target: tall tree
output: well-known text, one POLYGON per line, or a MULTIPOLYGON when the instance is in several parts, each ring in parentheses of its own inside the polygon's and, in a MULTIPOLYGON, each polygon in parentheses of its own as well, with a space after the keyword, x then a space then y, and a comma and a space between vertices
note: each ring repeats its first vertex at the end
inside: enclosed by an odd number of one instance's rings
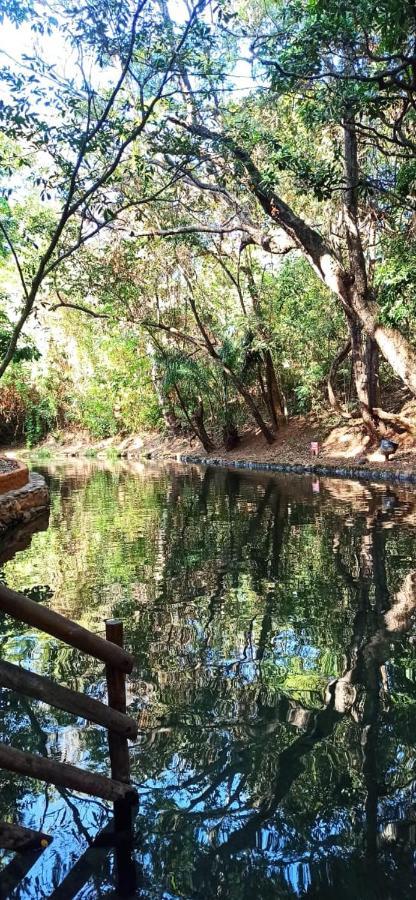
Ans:
POLYGON ((0 119, 9 136, 20 143, 19 153, 10 150, 3 161, 3 196, 7 199, 0 221, 1 242, 14 259, 23 296, 22 305, 7 349, 0 363, 0 378, 12 361, 20 335, 44 288, 61 264, 102 231, 111 228, 124 209, 150 202, 151 197, 120 192, 120 177, 128 182, 131 171, 140 167, 140 140, 161 103, 174 89, 172 79, 179 57, 185 51, 205 0, 191 4, 188 19, 180 28, 175 46, 163 48, 164 20, 150 0, 116 3, 97 0, 80 9, 70 0, 60 8, 58 19, 44 4, 35 3, 19 12, 17 4, 8 4, 6 11, 15 23, 26 17, 36 31, 45 32, 60 44, 67 57, 67 74, 49 60, 47 41, 42 51, 22 57, 16 66, 4 65, 0 73, 7 99, 0 108, 0 119), (17 164, 19 168, 18 191, 24 180, 39 193, 42 201, 50 202, 55 213, 55 221, 44 235, 36 257, 27 258, 26 235, 9 229, 9 210, 13 200, 13 182, 9 181, 17 164))
MULTIPOLYGON (((374 243, 379 241, 385 219, 401 208, 404 215, 412 213, 408 202, 397 194, 400 153, 395 164, 385 162, 393 131, 398 137, 391 154, 406 140, 404 118, 407 128, 413 114, 409 112, 409 94, 413 88, 408 73, 414 23, 409 13, 403 26, 383 30, 381 17, 369 3, 362 26, 356 25, 360 13, 349 3, 345 15, 332 3, 282 4, 277 0, 262 7, 252 3, 252 13, 245 22, 240 4, 230 4, 234 12, 232 26, 219 19, 218 28, 240 38, 251 36, 255 75, 263 80, 259 92, 254 81, 250 98, 242 103, 205 103, 204 122, 183 110, 170 117, 171 124, 183 129, 191 137, 182 141, 182 162, 188 165, 197 157, 208 169, 220 165, 223 184, 236 183, 253 194, 266 216, 287 235, 324 283, 339 299, 351 332, 356 386, 361 412, 369 430, 376 434, 379 427, 376 393, 377 355, 379 350, 411 392, 416 393, 416 356, 414 346, 401 331, 383 321, 374 284, 374 243), (388 106, 389 118, 372 137, 371 122, 374 106, 381 122, 388 106), (301 190, 307 202, 298 204, 301 190), (392 94, 395 88, 399 89, 399 99, 392 94), (388 173, 387 182, 379 176, 388 173)), ((391 2, 389 21, 393 23, 395 2, 391 2)), ((217 59, 219 84, 224 75, 217 59)), ((178 146, 175 159, 181 158, 178 146)))

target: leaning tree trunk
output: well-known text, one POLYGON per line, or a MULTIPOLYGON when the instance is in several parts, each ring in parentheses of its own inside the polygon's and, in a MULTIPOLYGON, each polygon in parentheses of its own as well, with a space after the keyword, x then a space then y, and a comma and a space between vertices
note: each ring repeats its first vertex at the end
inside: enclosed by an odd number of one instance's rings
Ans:
MULTIPOLYGON (((270 349, 266 349, 262 356, 265 368, 266 384, 265 388, 260 366, 258 372, 259 382, 262 395, 265 405, 270 415, 275 432, 277 432, 279 425, 279 419, 284 418, 286 414, 286 406, 277 378, 272 356, 270 349)), ((260 334, 264 338, 268 339, 262 318, 260 308, 260 298, 251 267, 249 265, 245 270, 248 282, 248 286, 252 301, 253 311, 257 320, 260 334)))
POLYGON ((339 367, 347 357, 351 351, 351 339, 349 338, 338 352, 332 361, 328 375, 327 384, 327 389, 329 404, 333 410, 345 416, 350 416, 342 408, 340 403, 336 395, 336 378, 339 367))
POLYGON ((267 349, 264 354, 266 370, 266 377, 267 393, 269 400, 269 405, 274 425, 277 431, 279 425, 279 420, 285 417, 286 413, 286 405, 277 378, 272 356, 270 349, 267 349))
MULTIPOLYGON (((193 417, 189 412, 187 406, 177 384, 175 384, 175 392, 182 410, 189 425, 194 434, 200 441, 206 452, 210 453, 215 449, 215 445, 207 433, 205 427, 203 420, 203 409, 199 408, 193 417)), ((200 407, 203 405, 200 402, 200 407)))
POLYGON ((181 426, 176 414, 168 397, 166 397, 163 387, 162 379, 157 361, 154 345, 150 339, 146 344, 146 348, 151 364, 151 379, 156 396, 158 400, 163 420, 168 431, 177 434, 181 431, 181 426))
POLYGON ((235 386, 238 392, 242 396, 256 423, 269 444, 272 444, 275 440, 275 436, 267 425, 262 416, 260 411, 249 390, 244 384, 241 378, 226 364, 225 364, 216 350, 199 315, 192 293, 189 298, 189 302, 197 325, 205 343, 208 353, 223 370, 228 376, 235 386))
POLYGON ((206 430, 204 422, 204 409, 202 399, 200 396, 198 399, 198 406, 194 414, 193 419, 196 424, 199 436, 204 448, 208 452, 212 452, 215 448, 213 443, 206 430))

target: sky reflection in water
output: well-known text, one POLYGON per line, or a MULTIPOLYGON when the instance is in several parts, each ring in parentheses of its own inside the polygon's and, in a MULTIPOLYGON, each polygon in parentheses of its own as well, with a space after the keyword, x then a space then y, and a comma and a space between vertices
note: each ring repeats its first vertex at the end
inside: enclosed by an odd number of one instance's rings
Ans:
MULTIPOLYGON (((16 555, 10 540, 0 551, 5 582, 102 634, 105 617, 122 616, 137 666, 129 685, 130 712, 140 720, 139 741, 132 751, 134 778, 141 792, 137 857, 143 869, 143 898, 270 898, 281 897, 394 898, 414 896, 416 703, 414 615, 416 610, 415 491, 322 479, 319 494, 311 479, 192 468, 70 462, 39 467, 51 481, 52 505, 49 530, 18 535, 16 555)), ((55 840, 32 867, 14 896, 22 899, 52 897, 94 834, 105 826, 110 815, 106 805, 1 772, 0 815, 53 834, 55 840)), ((2 690, 0 737, 13 745, 107 773, 108 757, 105 731, 2 690)), ((105 700, 103 666, 9 620, 0 622, 1 655, 71 687, 105 700)), ((92 898, 109 896, 113 890, 113 856, 102 851, 83 885, 67 897, 92 898)))

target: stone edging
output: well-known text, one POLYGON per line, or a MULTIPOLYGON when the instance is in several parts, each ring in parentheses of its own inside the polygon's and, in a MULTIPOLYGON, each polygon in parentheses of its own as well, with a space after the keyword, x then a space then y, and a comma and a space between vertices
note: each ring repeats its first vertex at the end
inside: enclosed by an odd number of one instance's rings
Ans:
POLYGON ((7 492, 18 490, 28 484, 29 480, 29 471, 27 466, 19 460, 15 459, 13 461, 16 465, 11 471, 0 473, 0 496, 7 492))
POLYGON ((298 474, 311 474, 330 477, 377 481, 394 482, 416 484, 416 473, 409 473, 387 470, 365 468, 341 467, 320 465, 282 464, 218 458, 211 458, 194 455, 178 454, 176 458, 179 462, 218 467, 243 469, 267 472, 298 474))
POLYGON ((44 478, 38 473, 31 472, 27 483, 15 490, 11 490, 5 493, 0 495, 0 535, 10 527, 16 524, 27 522, 49 509, 49 492, 44 478))

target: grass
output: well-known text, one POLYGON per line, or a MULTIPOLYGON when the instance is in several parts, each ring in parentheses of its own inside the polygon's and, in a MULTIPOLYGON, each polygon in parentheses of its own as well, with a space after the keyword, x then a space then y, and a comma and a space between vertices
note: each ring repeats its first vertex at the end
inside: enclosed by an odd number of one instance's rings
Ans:
POLYGON ((118 450, 114 447, 110 447, 105 450, 104 456, 108 459, 116 459, 120 458, 120 454, 118 450))
POLYGON ((35 456, 38 459, 49 459, 53 456, 50 450, 46 448, 42 448, 37 449, 35 448, 31 448, 31 455, 35 456))

